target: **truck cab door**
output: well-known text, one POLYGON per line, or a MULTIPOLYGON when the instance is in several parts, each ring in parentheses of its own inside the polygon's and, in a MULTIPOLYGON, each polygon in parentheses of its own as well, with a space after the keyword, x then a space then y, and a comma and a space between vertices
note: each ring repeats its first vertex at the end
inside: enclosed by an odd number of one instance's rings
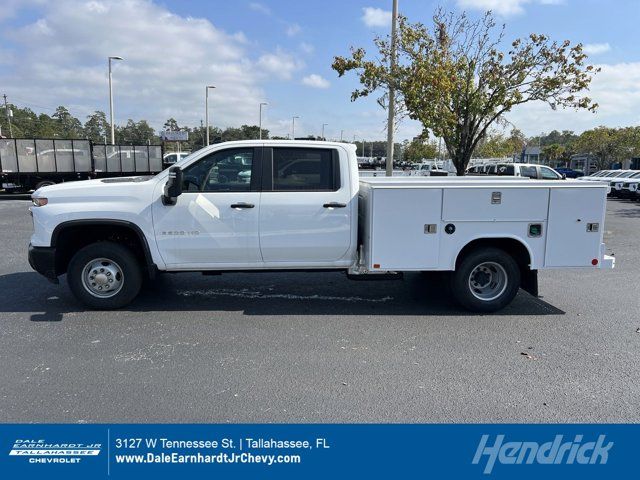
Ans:
POLYGON ((177 197, 176 205, 164 205, 160 198, 165 184, 159 183, 155 193, 156 200, 153 205, 153 221, 158 248, 169 269, 250 268, 262 262, 258 234, 258 214, 260 206, 260 159, 262 148, 233 148, 214 151, 183 168, 183 193, 177 197))
POLYGON ((263 184, 259 217, 260 247, 265 265, 276 267, 281 266, 301 267, 320 266, 335 266, 350 252, 353 232, 352 219, 357 213, 357 200, 351 190, 349 166, 346 156, 341 158, 338 149, 323 147, 283 147, 264 148, 263 184))

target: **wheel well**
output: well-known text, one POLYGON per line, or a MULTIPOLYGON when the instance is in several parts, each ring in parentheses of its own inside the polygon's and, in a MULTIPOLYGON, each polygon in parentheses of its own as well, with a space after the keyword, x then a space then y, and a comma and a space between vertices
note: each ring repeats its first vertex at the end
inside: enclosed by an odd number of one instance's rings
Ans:
POLYGON ((122 244, 129 248, 147 272, 147 274, 151 273, 151 262, 149 256, 148 247, 142 233, 137 231, 134 227, 125 223, 91 223, 82 222, 59 226, 54 233, 52 239, 52 246, 56 246, 56 274, 60 275, 66 273, 69 262, 75 253, 82 248, 90 244, 102 241, 109 241, 122 244))
POLYGON ((501 249, 513 257, 523 274, 530 270, 531 258, 528 250, 522 242, 512 238, 484 238, 474 240, 467 244, 459 253, 456 259, 456 270, 460 263, 465 256, 472 251, 482 248, 491 247, 501 249))

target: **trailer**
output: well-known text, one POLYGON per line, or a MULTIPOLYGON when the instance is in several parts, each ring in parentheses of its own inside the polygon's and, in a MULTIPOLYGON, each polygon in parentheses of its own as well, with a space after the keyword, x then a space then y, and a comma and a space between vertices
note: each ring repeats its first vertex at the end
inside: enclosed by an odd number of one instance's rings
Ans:
POLYGON ((89 140, 77 139, 10 138, 0 140, 0 174, 2 186, 7 192, 35 190, 44 186, 71 181, 120 176, 156 174, 163 170, 162 145, 114 145, 96 144, 89 140))

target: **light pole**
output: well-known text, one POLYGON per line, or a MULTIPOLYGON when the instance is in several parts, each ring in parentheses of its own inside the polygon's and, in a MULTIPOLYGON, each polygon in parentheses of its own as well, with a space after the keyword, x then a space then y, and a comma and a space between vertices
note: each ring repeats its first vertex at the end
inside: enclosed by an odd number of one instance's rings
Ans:
POLYGON ((325 126, 329 125, 327 123, 323 123, 322 126, 322 132, 321 136, 324 141, 325 126))
POLYGON ((267 105, 269 104, 265 102, 261 102, 259 105, 259 138, 261 141, 262 137, 262 107, 267 105))
POLYGON ((108 58, 109 92, 110 114, 111 139, 111 145, 115 144, 114 114, 113 101, 112 78, 112 60, 125 60, 119 56, 109 56, 108 58))
POLYGON ((365 141, 363 138, 362 143, 362 157, 365 157, 365 141))
POLYGON ((292 119, 292 139, 295 140, 295 120, 301 118, 298 116, 293 116, 292 119))
POLYGON ((208 95, 209 89, 215 89, 216 87, 212 85, 209 85, 205 87, 205 117, 206 139, 206 143, 207 147, 210 143, 209 130, 209 114, 208 99, 208 95))
POLYGON ((386 171, 386 176, 392 176, 393 172, 393 163, 394 145, 393 141, 394 127, 395 91, 393 83, 395 80, 393 76, 396 64, 396 31, 398 12, 398 0, 393 0, 392 15, 391 41, 390 70, 391 84, 390 82, 388 92, 389 97, 388 102, 387 148, 386 171))
POLYGON ((341 143, 343 140, 343 136, 344 130, 341 130, 340 139, 341 143))

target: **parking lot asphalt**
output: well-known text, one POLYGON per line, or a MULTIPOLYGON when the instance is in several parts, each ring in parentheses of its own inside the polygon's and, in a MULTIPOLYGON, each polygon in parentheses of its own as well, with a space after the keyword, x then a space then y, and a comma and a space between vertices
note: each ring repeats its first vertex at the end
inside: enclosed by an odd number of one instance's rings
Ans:
POLYGON ((32 228, 26 200, 0 200, 0 422, 640 422, 640 204, 627 201, 609 200, 604 241, 617 258, 616 270, 562 270, 541 272, 539 300, 521 291, 512 305, 498 314, 472 315, 452 305, 437 276, 408 275, 401 281, 351 282, 341 273, 226 274, 218 277, 195 274, 166 275, 147 287, 131 307, 115 312, 85 311, 72 297, 64 280, 56 287, 31 270, 27 262, 27 247, 32 228))

